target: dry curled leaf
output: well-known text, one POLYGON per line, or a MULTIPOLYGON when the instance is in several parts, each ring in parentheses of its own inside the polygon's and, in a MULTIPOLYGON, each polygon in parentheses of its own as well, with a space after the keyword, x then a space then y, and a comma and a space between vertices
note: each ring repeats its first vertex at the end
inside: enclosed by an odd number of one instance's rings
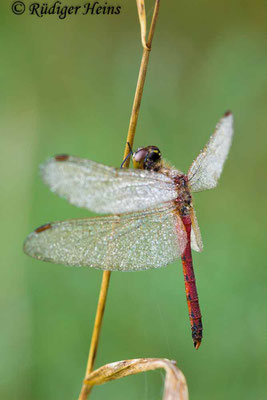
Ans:
POLYGON ((107 364, 89 374, 85 380, 84 383, 90 386, 99 385, 107 382, 111 380, 119 379, 127 376, 147 371, 161 368, 165 369, 166 373, 163 400, 188 400, 188 391, 186 381, 184 375, 177 367, 175 361, 171 361, 167 359, 153 358, 143 358, 139 359, 125 360, 107 364))
POLYGON ((138 14, 140 23, 141 33, 141 38, 142 44, 144 48, 147 48, 146 37, 146 16, 145 5, 144 0, 136 0, 137 4, 138 14))

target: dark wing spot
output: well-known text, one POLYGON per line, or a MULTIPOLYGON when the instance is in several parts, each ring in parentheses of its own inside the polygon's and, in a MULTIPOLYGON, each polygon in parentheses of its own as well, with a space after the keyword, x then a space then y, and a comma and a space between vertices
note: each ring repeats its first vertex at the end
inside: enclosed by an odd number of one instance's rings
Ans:
POLYGON ((59 162, 63 161, 67 161, 69 159, 69 155, 63 154, 61 155, 57 155, 54 157, 56 161, 61 161, 59 162))
POLYGON ((52 225, 50 223, 46 223, 48 224, 45 224, 35 229, 35 233, 39 234, 40 233, 44 231, 52 228, 52 225))

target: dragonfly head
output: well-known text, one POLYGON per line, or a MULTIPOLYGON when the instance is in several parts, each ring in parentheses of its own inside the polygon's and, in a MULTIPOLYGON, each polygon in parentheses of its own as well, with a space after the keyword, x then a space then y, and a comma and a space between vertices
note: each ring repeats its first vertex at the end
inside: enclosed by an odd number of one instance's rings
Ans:
POLYGON ((161 153, 158 147, 154 146, 149 146, 142 148, 138 148, 136 152, 133 155, 133 162, 134 168, 155 171, 157 172, 162 166, 162 160, 161 153))

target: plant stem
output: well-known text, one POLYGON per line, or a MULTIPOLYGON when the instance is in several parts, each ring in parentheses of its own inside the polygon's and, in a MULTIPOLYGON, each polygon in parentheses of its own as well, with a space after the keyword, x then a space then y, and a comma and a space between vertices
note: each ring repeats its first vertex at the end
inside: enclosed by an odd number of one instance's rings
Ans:
MULTIPOLYGON (((160 0, 156 0, 154 10, 147 42, 146 44, 147 46, 143 48, 143 53, 139 73, 136 89, 130 120, 124 155, 124 160, 129 153, 129 149, 127 143, 128 142, 132 148, 137 124, 143 91, 146 75, 147 69, 151 48, 153 38, 155 29, 155 25, 157 20, 160 0)), ((123 166, 128 167, 131 159, 128 159, 123 166)))
MULTIPOLYGON (((143 47, 143 52, 135 94, 130 120, 127 137, 123 160, 126 158, 130 151, 127 142, 132 148, 134 139, 143 91, 151 47, 158 15, 160 0, 155 1, 154 11, 151 23, 146 47, 143 47)), ((104 271, 103 273, 101 286, 98 303, 93 331, 90 348, 86 370, 85 377, 91 372, 92 372, 96 355, 103 318, 109 284, 111 273, 110 271, 104 271)), ((92 388, 90 385, 83 383, 79 398, 79 400, 86 400, 92 388)), ((128 158, 124 164, 125 169, 129 166, 130 159, 128 158)))

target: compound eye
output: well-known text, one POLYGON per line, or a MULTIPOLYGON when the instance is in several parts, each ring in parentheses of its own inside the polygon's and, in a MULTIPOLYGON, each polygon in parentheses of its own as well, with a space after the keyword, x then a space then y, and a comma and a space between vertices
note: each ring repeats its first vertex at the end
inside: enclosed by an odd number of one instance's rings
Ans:
POLYGON ((159 151, 154 151, 150 153, 148 157, 150 159, 148 160, 155 161, 156 161, 160 159, 160 155, 159 151))
POLYGON ((148 153, 149 152, 145 149, 141 148, 142 149, 139 149, 135 152, 134 157, 135 161, 139 163, 145 159, 148 153))

